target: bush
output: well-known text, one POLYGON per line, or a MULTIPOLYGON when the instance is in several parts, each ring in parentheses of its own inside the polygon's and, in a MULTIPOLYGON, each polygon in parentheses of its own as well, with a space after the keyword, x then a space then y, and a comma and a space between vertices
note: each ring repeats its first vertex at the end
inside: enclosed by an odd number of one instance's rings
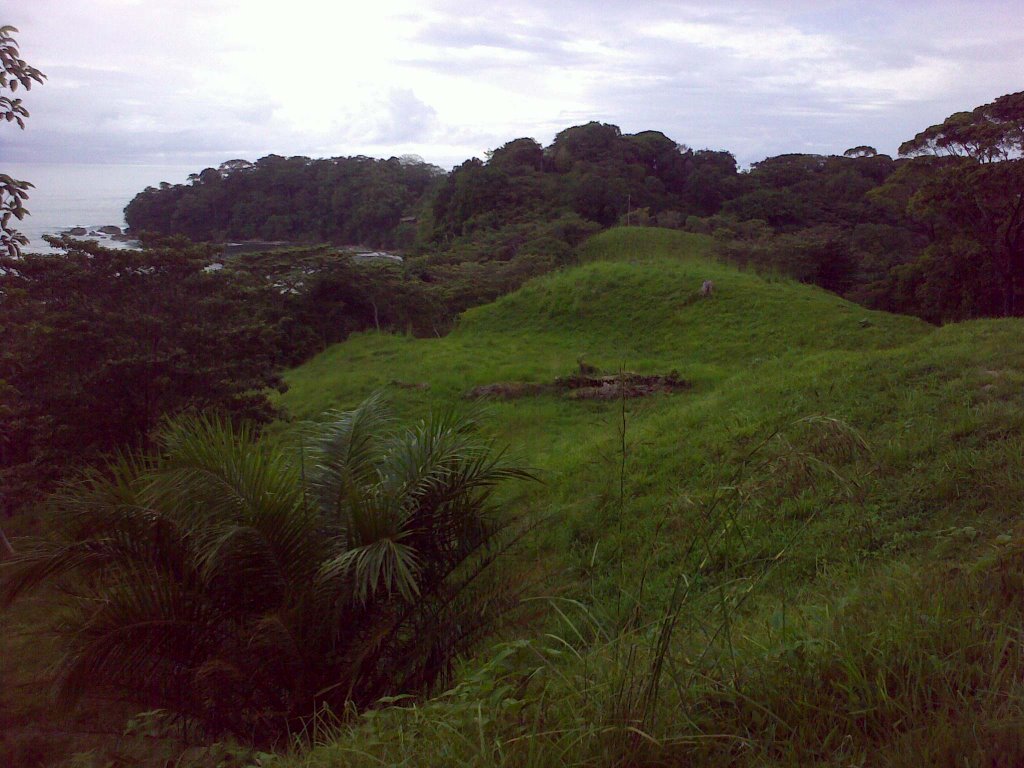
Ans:
POLYGON ((65 539, 19 546, 19 555, 4 564, 0 583, 5 603, 36 585, 73 578, 67 598, 70 619, 62 630, 68 651, 58 676, 59 697, 68 705, 84 694, 111 689, 149 708, 162 707, 208 735, 227 733, 260 742, 272 741, 318 711, 370 706, 384 695, 426 693, 448 678, 455 660, 514 613, 518 591, 492 567, 524 531, 521 521, 501 514, 490 499, 498 482, 532 476, 474 437, 472 421, 447 414, 430 418, 408 429, 395 430, 377 397, 310 430, 311 447, 296 456, 258 441, 251 429, 234 430, 214 418, 187 419, 165 430, 157 457, 127 457, 69 487, 53 502, 71 522, 65 539))

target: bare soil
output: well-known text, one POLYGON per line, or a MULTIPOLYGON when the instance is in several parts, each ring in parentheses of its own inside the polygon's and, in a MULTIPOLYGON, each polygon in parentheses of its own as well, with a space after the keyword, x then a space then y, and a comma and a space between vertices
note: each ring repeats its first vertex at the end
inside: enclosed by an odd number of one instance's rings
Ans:
POLYGON ((624 397, 635 398, 690 389, 692 384, 679 376, 679 372, 673 371, 666 375, 645 375, 629 372, 607 375, 578 374, 557 378, 551 384, 531 382, 499 382, 475 387, 464 394, 467 399, 513 399, 544 394, 560 394, 568 399, 587 400, 612 400, 624 397))

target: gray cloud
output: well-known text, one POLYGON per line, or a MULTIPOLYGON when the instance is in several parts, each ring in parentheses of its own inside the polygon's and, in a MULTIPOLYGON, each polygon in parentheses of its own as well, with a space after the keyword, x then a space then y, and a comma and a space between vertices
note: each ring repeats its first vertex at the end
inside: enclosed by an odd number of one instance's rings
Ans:
POLYGON ((786 151, 839 152, 865 142, 891 154, 902 140, 951 113, 1024 88, 1024 38, 1015 1, 908 3, 797 0, 784 5, 753 0, 712 3, 659 1, 608 5, 587 0, 525 0, 482 11, 479 2, 380 0, 364 19, 323 16, 323 6, 310 0, 292 0, 286 17, 263 0, 161 0, 38 0, 9 11, 26 58, 47 72, 51 79, 25 97, 32 116, 27 130, 0 133, 4 157, 12 161, 217 163, 224 159, 268 154, 419 154, 446 167, 524 134, 547 143, 559 129, 594 118, 615 123, 629 132, 653 128, 691 146, 733 150, 744 163, 786 151), (350 24, 334 33, 333 25, 341 18, 350 24))

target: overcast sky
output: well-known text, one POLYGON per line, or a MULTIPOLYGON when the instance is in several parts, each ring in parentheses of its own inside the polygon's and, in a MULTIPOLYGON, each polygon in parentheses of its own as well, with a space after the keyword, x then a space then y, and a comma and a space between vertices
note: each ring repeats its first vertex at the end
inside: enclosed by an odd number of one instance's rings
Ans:
POLYGON ((16 25, 23 57, 50 77, 24 97, 31 114, 26 131, 0 126, 0 159, 17 162, 148 163, 195 165, 196 169, 238 157, 254 160, 268 153, 317 156, 417 154, 446 168, 524 135, 548 144, 559 129, 592 120, 615 123, 628 133, 652 128, 694 148, 728 149, 744 164, 784 152, 838 153, 863 143, 894 155, 900 142, 953 113, 1024 88, 1024 33, 1020 0, 963 2, 859 1, 721 2, 518 0, 496 3, 431 0, 0 0, 0 22, 16 25))

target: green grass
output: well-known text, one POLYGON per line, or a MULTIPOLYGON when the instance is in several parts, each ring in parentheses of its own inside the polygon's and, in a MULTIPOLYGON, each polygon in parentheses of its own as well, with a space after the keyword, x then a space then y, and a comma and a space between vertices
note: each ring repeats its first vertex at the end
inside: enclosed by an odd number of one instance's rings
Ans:
MULTIPOLYGON (((456 688, 430 701, 340 720, 327 716, 310 727, 318 746, 274 761, 285 768, 343 765, 472 766, 721 765, 1015 765, 1024 759, 1020 596, 1024 588, 1020 503, 1024 495, 1024 326, 1017 320, 984 320, 937 328, 912 318, 869 311, 813 287, 736 270, 709 259, 707 237, 628 227, 599 234, 581 249, 579 266, 532 281, 512 295, 466 313, 450 336, 426 340, 372 333, 356 335, 289 373, 281 403, 295 420, 314 419, 329 408, 349 408, 377 389, 385 390, 400 417, 417 418, 433 407, 481 407, 489 434, 539 470, 544 483, 504 489, 505 503, 545 519, 516 565, 534 576, 543 618, 467 663, 456 688), (622 402, 571 401, 553 394, 473 405, 463 397, 472 386, 503 381, 545 382, 574 371, 579 357, 606 370, 680 374, 694 384, 690 391, 622 402), (698 289, 709 278, 715 294, 702 299, 698 289)), ((288 440, 293 426, 282 422, 271 433, 288 440)))
POLYGON ((870 311, 810 286, 742 272, 708 259, 706 237, 632 227, 597 235, 580 252, 580 266, 533 281, 512 295, 466 313, 453 334, 438 340, 367 334, 352 338, 290 373, 282 403, 296 418, 313 418, 326 408, 349 406, 382 387, 406 416, 458 402, 472 386, 501 381, 547 381, 574 370, 578 356, 605 369, 660 373, 676 370, 695 385, 689 392, 626 402, 574 402, 551 395, 485 404, 486 421, 494 436, 541 469, 544 485, 509 491, 507 501, 549 519, 529 546, 525 567, 546 574, 539 592, 578 600, 579 613, 559 621, 556 610, 515 644, 468 666, 460 688, 432 702, 378 713, 329 730, 323 747, 283 761, 287 765, 627 765, 808 765, 1010 764, 1023 752, 1012 725, 1022 719, 1018 597, 997 585, 1020 577, 1016 530, 1024 488, 1024 350, 1019 320, 985 320, 938 328, 915 319, 870 311), (662 693, 638 718, 637 703, 656 677, 662 693), (661 621, 676 616, 669 641, 659 646, 661 621), (393 387, 394 381, 430 384, 428 391, 393 387), (706 278, 716 283, 713 297, 697 295, 706 278), (680 579, 691 586, 680 604, 680 579), (673 668, 654 673, 656 660, 673 668))
MULTIPOLYGON (((578 357, 611 371, 621 368, 650 373, 677 370, 695 385, 690 392, 627 402, 627 483, 623 525, 619 527, 617 455, 620 403, 571 402, 553 395, 486 404, 487 420, 495 436, 542 470, 545 486, 517 491, 516 503, 530 505, 552 519, 537 545, 547 562, 552 552, 562 566, 598 579, 605 593, 614 592, 618 568, 605 567, 621 552, 643 548, 668 514, 669 526, 658 535, 666 553, 691 533, 682 497, 706 494, 747 444, 804 416, 826 414, 842 418, 858 429, 885 433, 872 451, 891 450, 895 467, 948 419, 934 409, 940 398, 911 399, 904 385, 936 350, 935 339, 948 333, 914 319, 867 311, 810 286, 743 273, 705 258, 706 238, 667 231, 622 228, 592 239, 581 255, 582 266, 536 280, 514 294, 467 313, 454 333, 438 340, 364 334, 335 347, 290 374, 283 403, 296 418, 310 418, 330 407, 349 407, 377 388, 388 389, 400 412, 411 417, 429 408, 461 401, 464 392, 475 385, 512 380, 543 382, 572 371, 578 357), (715 295, 701 299, 697 291, 705 278, 715 281, 715 295), (391 381, 429 384, 429 391, 389 387, 391 381), (911 420, 918 428, 892 433, 911 420)), ((919 533, 917 510, 871 509, 866 524, 862 498, 875 495, 862 488, 856 502, 834 498, 834 483, 815 494, 793 495, 778 481, 744 507, 765 552, 782 543, 807 510, 827 503, 832 511, 804 536, 801 557, 805 569, 835 558, 834 533, 843 528, 842 561, 849 564, 876 548, 919 533), (852 525, 862 533, 852 538, 845 530, 852 525)), ((874 471, 877 456, 847 468, 856 475, 874 471)), ((906 496, 906 488, 885 484, 891 495, 906 496)), ((656 589, 672 581, 669 576, 654 579, 656 589)), ((927 386, 938 386, 940 377, 928 373, 927 386)), ((966 346, 959 353, 978 354, 966 346)))
POLYGON ((736 372, 795 359, 813 351, 888 349, 929 333, 931 327, 915 319, 871 312, 815 288, 786 281, 769 281, 706 259, 707 237, 667 231, 623 229, 610 231, 589 241, 581 253, 582 266, 532 281, 519 291, 466 313, 453 333, 441 339, 419 339, 370 333, 355 336, 288 374, 290 390, 282 401, 296 417, 312 417, 326 408, 352 404, 373 388, 387 386, 392 380, 430 383, 430 395, 395 392, 395 401, 414 407, 455 397, 473 385, 504 380, 545 380, 570 372, 580 354, 590 363, 615 371, 621 366, 642 371, 676 368, 699 384, 715 385, 736 372), (708 278, 717 284, 713 297, 700 299, 700 284, 708 278))

